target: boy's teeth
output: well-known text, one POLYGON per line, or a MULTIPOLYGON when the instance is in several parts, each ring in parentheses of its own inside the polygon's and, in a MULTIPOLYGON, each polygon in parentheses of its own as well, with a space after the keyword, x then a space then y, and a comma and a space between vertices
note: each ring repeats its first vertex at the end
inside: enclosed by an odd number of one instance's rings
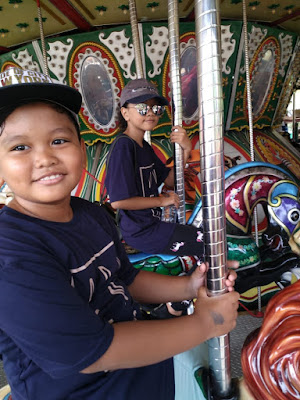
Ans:
POLYGON ((56 175, 47 176, 41 179, 42 180, 49 180, 54 179, 60 176, 58 174, 56 175))

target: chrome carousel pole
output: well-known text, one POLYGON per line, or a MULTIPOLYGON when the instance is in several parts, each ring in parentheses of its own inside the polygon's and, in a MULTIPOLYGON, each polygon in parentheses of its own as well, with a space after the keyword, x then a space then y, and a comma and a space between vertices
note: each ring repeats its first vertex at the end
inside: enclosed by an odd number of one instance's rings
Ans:
POLYGON ((40 32, 40 36, 42 48, 43 60, 44 65, 43 66, 43 72, 47 75, 49 75, 46 50, 44 33, 43 24, 42 14, 40 4, 40 0, 37 0, 37 9, 39 26, 40 32))
MULTIPOLYGON (((132 38, 133 44, 135 57, 135 61, 137 77, 138 79, 143 78, 145 77, 142 59, 142 52, 140 44, 139 27, 138 29, 137 14, 135 0, 129 0, 130 24, 131 22, 132 38)), ((151 133, 150 131, 146 131, 144 137, 145 140, 150 144, 151 144, 151 133)))
MULTIPOLYGON (((200 150, 202 205, 203 234, 205 250, 205 258, 209 265, 207 280, 208 295, 215 296, 223 295, 227 291, 225 283, 227 272, 226 262, 227 254, 225 204, 224 152, 223 125, 223 103, 222 80, 221 47, 220 16, 219 0, 195 0, 195 24, 197 52, 197 67, 198 89, 200 150)), ((214 399, 226 399, 233 398, 233 393, 231 381, 230 352, 229 334, 208 340, 210 376, 210 386, 214 399)))
MULTIPOLYGON (((248 36, 247 23, 246 2, 247 1, 243 0, 242 4, 243 6, 243 22, 244 44, 244 57, 245 67, 246 81, 247 101, 248 117, 249 127, 249 131, 250 153, 251 161, 255 161, 254 146, 253 123, 252 101, 251 88, 250 72, 249 59, 249 53, 248 36)), ((255 232, 254 236, 257 247, 259 247, 258 221, 257 209, 256 207, 253 212, 253 218, 254 222, 255 232)), ((257 286, 258 305, 257 316, 263 316, 261 304, 261 287, 257 286)))
MULTIPOLYGON (((182 126, 183 115, 182 108, 182 95, 181 86, 180 63, 179 31, 178 0, 168 0, 168 19, 169 41, 170 68, 171 86, 171 99, 173 126, 176 125, 182 126)), ((175 190, 179 197, 180 201, 180 205, 177 211, 178 221, 181 224, 185 224, 186 220, 185 215, 185 202, 184 179, 184 161, 183 150, 179 144, 175 143, 174 148, 174 160, 175 182, 175 190)))

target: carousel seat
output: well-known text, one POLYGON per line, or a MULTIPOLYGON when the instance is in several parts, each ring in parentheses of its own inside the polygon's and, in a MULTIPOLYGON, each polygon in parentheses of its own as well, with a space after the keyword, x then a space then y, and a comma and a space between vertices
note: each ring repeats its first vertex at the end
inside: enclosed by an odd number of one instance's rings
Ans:
POLYGON ((11 386, 7 385, 1 388, 0 389, 0 400, 12 400, 11 392, 10 387, 11 386))

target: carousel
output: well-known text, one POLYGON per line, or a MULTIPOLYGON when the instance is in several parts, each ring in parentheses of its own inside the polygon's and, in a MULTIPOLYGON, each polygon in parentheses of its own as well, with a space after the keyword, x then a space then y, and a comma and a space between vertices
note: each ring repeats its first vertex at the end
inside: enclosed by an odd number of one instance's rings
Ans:
MULTIPOLYGON (((176 400, 196 400, 265 399, 280 400, 300 398, 299 342, 300 296, 300 123, 300 12, 298 1, 194 0, 163 0, 148 3, 141 0, 90 1, 68 0, 46 0, 40 1, 4 0, 0 7, 0 81, 9 80, 7 68, 26 69, 44 73, 56 81, 69 85, 79 90, 83 98, 80 114, 81 135, 86 145, 87 165, 72 195, 105 205, 114 216, 104 184, 107 153, 118 133, 119 98, 122 89, 129 80, 145 77, 156 85, 171 104, 153 132, 146 132, 145 137, 161 160, 175 167, 176 191, 180 198, 180 207, 174 212, 171 208, 163 210, 165 220, 198 226, 205 244, 205 259, 209 264, 207 290, 211 296, 222 296, 226 290, 227 259, 238 260, 236 289, 240 294, 240 332, 212 339, 187 354, 180 354, 173 359, 181 368, 181 376, 175 376, 183 390, 176 400), (168 141, 172 125, 181 125, 186 129, 193 145, 191 157, 187 165, 183 165, 183 152, 179 145, 174 146, 168 141)), ((173 275, 187 273, 198 262, 195 256, 174 257, 169 255, 141 253, 123 243, 135 268, 173 275)), ((4 183, 0 190, 0 204, 7 204, 14 195, 4 183)), ((0 399, 13 400, 3 372, 0 399)), ((154 318, 165 317, 165 304, 146 311, 154 318)), ((192 302, 187 312, 194 312, 192 302)))

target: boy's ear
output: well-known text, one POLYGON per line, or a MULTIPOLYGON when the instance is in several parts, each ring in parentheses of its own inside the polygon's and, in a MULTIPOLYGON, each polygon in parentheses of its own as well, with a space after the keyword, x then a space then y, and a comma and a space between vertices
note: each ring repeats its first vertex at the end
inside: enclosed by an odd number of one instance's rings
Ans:
POLYGON ((126 122, 128 119, 128 109, 125 107, 121 107, 121 113, 123 117, 125 120, 126 122))

